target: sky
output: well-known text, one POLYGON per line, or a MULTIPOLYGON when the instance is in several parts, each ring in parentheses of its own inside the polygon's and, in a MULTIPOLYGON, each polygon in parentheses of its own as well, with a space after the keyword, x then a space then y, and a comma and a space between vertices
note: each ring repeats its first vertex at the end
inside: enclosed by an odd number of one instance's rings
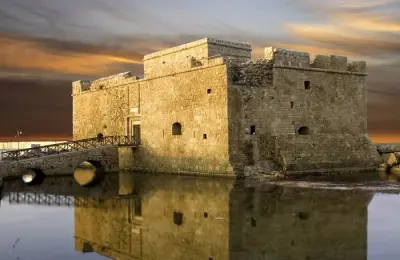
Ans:
POLYGON ((143 55, 163 49, 206 37, 245 42, 252 44, 254 58, 262 58, 264 47, 273 46, 308 52, 313 56, 317 54, 333 54, 347 56, 349 60, 366 60, 368 69, 368 123, 369 133, 375 141, 400 141, 400 108, 397 104, 400 96, 400 0, 333 0, 329 1, 313 0, 206 0, 200 1, 184 0, 112 0, 0 0, 0 123, 0 136, 14 136, 17 129, 22 129, 26 135, 72 136, 72 113, 71 82, 80 79, 93 79, 126 71, 139 75, 143 74, 142 61, 143 55))

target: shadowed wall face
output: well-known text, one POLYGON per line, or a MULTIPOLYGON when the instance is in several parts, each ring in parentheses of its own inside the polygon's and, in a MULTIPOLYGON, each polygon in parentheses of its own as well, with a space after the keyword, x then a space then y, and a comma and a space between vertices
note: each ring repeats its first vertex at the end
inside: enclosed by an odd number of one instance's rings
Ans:
POLYGON ((265 60, 251 62, 244 64, 234 64, 229 67, 228 112, 230 135, 230 154, 231 162, 244 168, 245 174, 268 173, 279 168, 290 171, 353 167, 375 169, 382 160, 367 134, 367 93, 365 81, 365 62, 347 62, 347 57, 335 56, 317 56, 312 62, 308 53, 271 48, 266 48, 265 60))
POLYGON ((273 185, 255 186, 232 180, 167 176, 147 176, 139 174, 135 176, 134 184, 137 195, 118 199, 109 199, 93 207, 75 207, 75 223, 76 249, 82 252, 86 241, 91 244, 95 252, 110 257, 126 257, 123 259, 186 259, 191 256, 201 259, 212 259, 233 260, 246 259, 253 260, 262 258, 275 259, 331 259, 358 260, 365 259, 367 254, 367 207, 373 195, 367 193, 350 191, 285 188, 273 185))

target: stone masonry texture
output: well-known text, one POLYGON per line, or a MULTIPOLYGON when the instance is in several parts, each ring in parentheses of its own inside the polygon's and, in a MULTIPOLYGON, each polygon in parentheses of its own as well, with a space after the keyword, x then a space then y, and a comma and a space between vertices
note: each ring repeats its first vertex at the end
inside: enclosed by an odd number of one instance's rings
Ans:
POLYGON ((214 174, 243 175, 258 173, 268 173, 275 170, 299 172, 303 171, 336 168, 377 168, 382 159, 367 134, 367 95, 365 82, 366 62, 348 62, 346 57, 319 55, 312 62, 308 53, 291 51, 271 47, 265 49, 265 58, 261 60, 251 60, 251 46, 244 43, 235 43, 207 38, 144 56, 144 79, 127 72, 92 81, 73 81, 73 131, 74 139, 93 138, 99 133, 106 135, 134 135, 134 128, 140 127, 141 146, 131 150, 120 150, 119 160, 123 161, 124 168, 141 171, 174 172, 197 172, 214 174), (175 122, 181 124, 181 135, 172 135, 172 126, 175 122))

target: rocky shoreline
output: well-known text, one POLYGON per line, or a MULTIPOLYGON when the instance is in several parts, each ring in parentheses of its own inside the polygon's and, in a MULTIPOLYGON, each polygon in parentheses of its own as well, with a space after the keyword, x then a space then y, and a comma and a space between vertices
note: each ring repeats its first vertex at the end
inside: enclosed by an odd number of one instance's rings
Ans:
POLYGON ((393 144, 383 144, 377 145, 378 152, 379 152, 383 160, 383 162, 379 167, 378 171, 380 176, 385 180, 389 181, 394 182, 400 181, 400 143, 395 143, 393 144))

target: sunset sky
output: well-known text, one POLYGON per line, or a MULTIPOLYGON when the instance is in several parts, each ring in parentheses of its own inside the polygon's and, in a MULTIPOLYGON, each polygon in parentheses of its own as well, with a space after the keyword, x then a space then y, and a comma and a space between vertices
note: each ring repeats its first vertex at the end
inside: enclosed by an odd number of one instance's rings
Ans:
POLYGON ((71 81, 96 78, 130 70, 135 74, 142 74, 142 55, 205 37, 248 42, 252 45, 254 58, 261 58, 264 46, 274 46, 321 54, 335 54, 348 56, 349 60, 366 60, 368 65, 369 119, 369 133, 377 140, 400 141, 400 14, 400 0, 240 0, 206 0, 200 1, 166 0, 0 0, 0 136, 12 136, 17 129, 22 129, 26 135, 71 136, 72 129, 71 81))

